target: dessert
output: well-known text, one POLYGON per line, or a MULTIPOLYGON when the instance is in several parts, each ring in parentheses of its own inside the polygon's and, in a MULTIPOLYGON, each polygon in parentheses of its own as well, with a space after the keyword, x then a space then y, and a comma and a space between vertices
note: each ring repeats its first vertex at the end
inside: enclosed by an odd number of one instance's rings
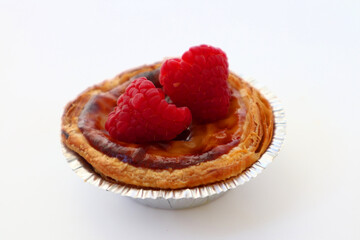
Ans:
MULTIPOLYGON (((176 117, 182 121, 184 130, 171 139, 150 141, 146 138, 143 142, 132 139, 118 139, 115 135, 111 135, 105 126, 111 114, 118 105, 118 101, 132 83, 143 77, 152 82, 154 86, 160 88, 164 86, 164 93, 169 93, 171 100, 167 100, 166 104, 172 105, 171 91, 166 90, 166 81, 160 72, 166 64, 160 62, 127 71, 110 80, 101 83, 86 90, 66 106, 62 119, 62 141, 67 147, 81 156, 103 177, 120 183, 142 188, 171 189, 178 189, 205 185, 224 180, 238 175, 260 158, 271 142, 273 133, 273 113, 269 104, 258 91, 232 72, 222 73, 226 78, 227 88, 221 87, 222 95, 213 94, 216 99, 225 95, 224 100, 220 101, 226 111, 217 111, 218 107, 216 101, 211 104, 216 106, 210 116, 216 115, 216 117, 201 117, 207 114, 198 114, 194 107, 189 107, 192 115, 192 122, 186 110, 178 110, 182 113, 176 117), (187 117, 182 118, 181 114, 187 117)), ((144 125, 154 127, 158 129, 168 124, 163 122, 151 121, 147 119, 144 125)), ((188 108, 183 104, 177 103, 176 107, 172 107, 172 111, 188 108)), ((161 117, 165 119, 172 114, 168 113, 161 117)), ((204 104, 200 98, 195 101, 204 104)), ((118 124, 121 129, 123 124, 118 124)), ((173 117, 167 120, 172 121, 173 117)), ((148 87, 153 88, 146 83, 148 87)))

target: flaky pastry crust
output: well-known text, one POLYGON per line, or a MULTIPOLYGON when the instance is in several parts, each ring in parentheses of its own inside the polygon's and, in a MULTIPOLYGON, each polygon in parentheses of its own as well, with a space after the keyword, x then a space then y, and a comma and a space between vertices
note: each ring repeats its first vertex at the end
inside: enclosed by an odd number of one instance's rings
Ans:
POLYGON ((238 175, 257 161, 266 150, 270 144, 273 136, 274 119, 271 107, 267 100, 254 88, 237 76, 230 72, 228 80, 229 84, 239 91, 241 99, 247 108, 245 124, 238 127, 243 129, 239 144, 231 149, 228 153, 222 155, 214 160, 202 162, 199 164, 179 169, 153 169, 133 166, 116 158, 108 156, 90 145, 78 126, 78 119, 85 105, 93 95, 106 92, 127 81, 132 77, 140 73, 154 70, 161 66, 161 62, 151 65, 142 67, 124 72, 112 79, 103 82, 86 90, 82 93, 74 100, 66 105, 62 119, 62 141, 67 147, 81 156, 101 175, 114 180, 120 183, 141 187, 164 189, 176 189, 200 186, 224 180, 238 175))

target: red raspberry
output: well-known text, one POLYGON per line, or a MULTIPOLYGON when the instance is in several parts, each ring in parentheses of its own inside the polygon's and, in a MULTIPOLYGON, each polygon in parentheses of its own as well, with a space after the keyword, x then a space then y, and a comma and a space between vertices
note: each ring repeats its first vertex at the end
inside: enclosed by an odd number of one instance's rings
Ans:
POLYGON ((203 122, 212 122, 224 118, 228 113, 230 97, 230 92, 228 87, 227 80, 229 74, 227 58, 225 53, 220 49, 205 45, 193 47, 183 54, 181 59, 178 58, 166 60, 163 64, 160 71, 160 82, 163 86, 164 91, 177 106, 187 106, 191 111, 193 118, 203 122))
POLYGON ((184 107, 178 108, 173 104, 167 103, 164 98, 165 96, 162 90, 155 87, 153 83, 144 77, 142 77, 133 81, 127 88, 124 94, 119 97, 115 108, 109 115, 105 125, 106 129, 112 137, 120 141, 138 143, 157 141, 167 141, 173 139, 190 125, 192 118, 191 113, 188 108, 184 107))

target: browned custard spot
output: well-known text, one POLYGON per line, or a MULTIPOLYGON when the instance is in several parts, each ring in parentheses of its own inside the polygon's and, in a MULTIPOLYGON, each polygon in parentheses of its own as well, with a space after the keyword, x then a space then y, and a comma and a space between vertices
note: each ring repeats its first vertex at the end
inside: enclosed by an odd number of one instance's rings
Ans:
MULTIPOLYGON (((164 142, 157 142, 145 144, 138 144, 122 142, 112 138, 104 128, 109 113, 113 110, 116 105, 117 99, 125 90, 128 85, 136 76, 108 92, 103 92, 93 96, 87 103, 79 116, 78 127, 92 146, 98 150, 111 157, 115 157, 122 161, 138 167, 157 169, 180 169, 199 164, 199 163, 216 159, 220 156, 229 152, 235 146, 239 144, 242 133, 242 127, 245 121, 247 110, 245 105, 241 100, 238 86, 229 86, 232 92, 229 111, 227 117, 216 122, 203 124, 193 121, 190 127, 173 140, 164 142)), ((153 71, 142 73, 142 75, 153 81, 156 87, 158 85, 158 69, 153 71)))

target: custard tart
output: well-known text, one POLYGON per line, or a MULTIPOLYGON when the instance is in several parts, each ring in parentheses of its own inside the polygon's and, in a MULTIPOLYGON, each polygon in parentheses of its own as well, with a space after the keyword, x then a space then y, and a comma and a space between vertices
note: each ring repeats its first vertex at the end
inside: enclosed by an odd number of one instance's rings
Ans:
POLYGON ((162 61, 124 72, 112 79, 103 82, 86 90, 66 106, 62 118, 62 131, 61 138, 66 147, 83 157, 103 178, 119 183, 142 188, 165 189, 177 189, 188 188, 211 184, 231 178, 240 174, 258 160, 271 143, 274 129, 274 116, 269 102, 261 95, 259 91, 251 86, 240 77, 229 71, 227 82, 230 92, 229 109, 225 117, 216 121, 206 123, 194 120, 189 127, 172 140, 143 143, 133 143, 123 142, 111 137, 105 128, 105 124, 109 114, 116 107, 117 101, 131 82, 140 77, 145 77, 157 87, 161 88, 159 81, 159 74, 162 61))

